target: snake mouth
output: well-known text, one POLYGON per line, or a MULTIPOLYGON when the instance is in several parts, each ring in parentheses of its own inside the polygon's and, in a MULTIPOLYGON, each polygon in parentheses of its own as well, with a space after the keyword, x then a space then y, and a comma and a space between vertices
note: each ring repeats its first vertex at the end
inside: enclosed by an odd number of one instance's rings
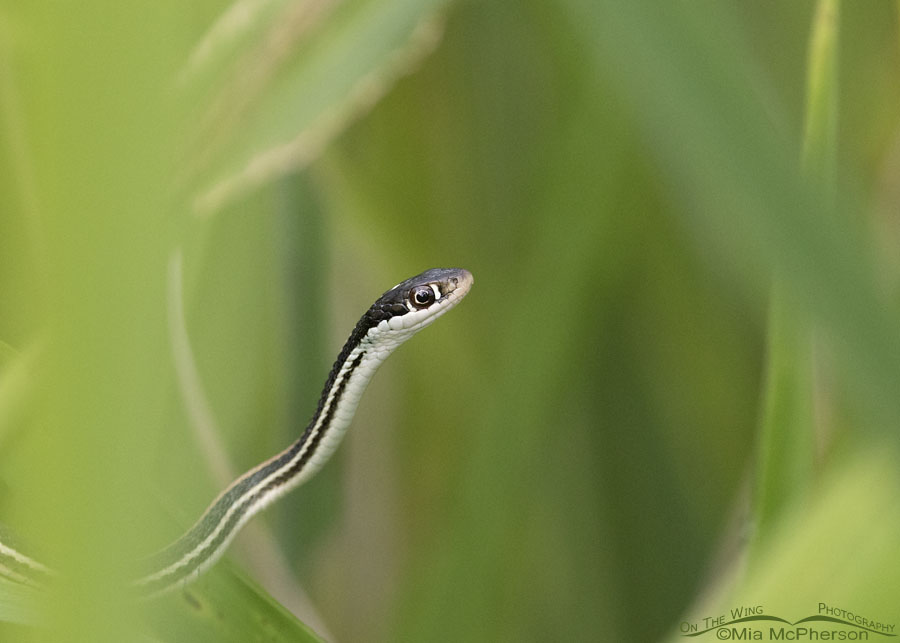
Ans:
POLYGON ((474 277, 470 271, 463 269, 447 269, 454 273, 446 278, 444 294, 441 301, 451 297, 456 300, 460 300, 467 294, 474 282, 474 277))
POLYGON ((457 297, 464 296, 471 287, 474 282, 473 274, 467 270, 458 268, 446 269, 451 274, 446 277, 445 284, 446 284, 445 297, 453 293, 458 293, 457 297))

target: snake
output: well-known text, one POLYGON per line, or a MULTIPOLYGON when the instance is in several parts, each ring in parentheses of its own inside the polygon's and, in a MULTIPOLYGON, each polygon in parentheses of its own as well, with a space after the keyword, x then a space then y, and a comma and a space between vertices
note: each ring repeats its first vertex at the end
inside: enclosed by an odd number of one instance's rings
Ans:
MULTIPOLYGON (((469 291, 474 281, 471 272, 458 268, 434 268, 401 282, 378 297, 358 321, 340 351, 328 376, 311 419, 298 439, 280 452, 245 472, 224 489, 209 505, 196 522, 172 543, 141 561, 133 577, 127 580, 128 587, 144 598, 157 596, 191 583, 221 558, 239 531, 252 517, 318 472, 335 451, 350 425, 364 391, 378 368, 398 347, 459 303, 469 291)), ((0 533, 0 576, 15 583, 43 588, 56 576, 56 571, 27 555, 4 533, 0 533)))

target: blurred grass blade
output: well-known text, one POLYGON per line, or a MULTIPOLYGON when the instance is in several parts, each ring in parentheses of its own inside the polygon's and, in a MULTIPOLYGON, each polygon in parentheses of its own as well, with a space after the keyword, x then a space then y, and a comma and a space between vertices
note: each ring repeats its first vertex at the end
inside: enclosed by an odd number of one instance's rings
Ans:
MULTIPOLYGON (((776 284, 771 295, 767 365, 762 422, 759 441, 754 504, 754 542, 762 540, 785 505, 803 496, 811 483, 816 448, 814 396, 815 387, 812 329, 780 285, 776 284)), ((819 0, 809 45, 805 126, 801 166, 810 182, 823 190, 823 200, 832 206, 834 198, 837 122, 837 75, 839 14, 837 0, 819 0)))
POLYGON ((773 289, 769 323, 764 405, 758 447, 754 496, 754 519, 753 540, 755 544, 763 539, 780 513, 789 503, 802 497, 808 489, 813 471, 815 442, 814 437, 812 360, 811 341, 808 325, 802 322, 782 290, 776 285, 773 289))
MULTIPOLYGON (((898 615, 896 598, 900 593, 900 550, 896 547, 900 534, 900 483, 897 476, 896 451, 888 449, 878 453, 868 451, 838 465, 827 477, 808 511, 793 514, 779 526, 746 579, 729 591, 719 593, 707 604, 694 608, 684 621, 696 622, 706 616, 730 613, 731 609, 750 600, 764 602, 764 613, 781 617, 793 622, 817 613, 819 602, 847 609, 862 611, 872 620, 896 625, 898 615)), ((686 640, 681 631, 668 637, 671 642, 686 640)))
POLYGON ((0 578, 0 622, 24 625, 39 625, 42 621, 39 614, 39 597, 35 591, 25 586, 16 584, 0 578))
POLYGON ((48 261, 35 270, 46 284, 47 308, 28 330, 44 338, 39 374, 40 404, 35 404, 35 431, 26 431, 15 459, 19 476, 11 490, 8 517, 25 542, 57 571, 60 579, 42 599, 47 608, 46 627, 32 630, 33 641, 124 641, 132 629, 134 610, 116 581, 137 552, 150 550, 154 527, 142 482, 146 479, 170 375, 160 355, 165 352, 163 302, 169 207, 166 190, 171 183, 175 124, 165 89, 176 71, 177 39, 186 11, 174 2, 154 3, 137 12, 110 1, 80 2, 76 11, 50 10, 36 3, 15 3, 15 34, 12 63, 18 100, 24 111, 23 135, 39 192, 35 234, 48 261))
MULTIPOLYGON (((216 211, 235 198, 288 172, 307 166, 337 134, 384 95, 398 78, 411 71, 436 43, 441 32, 435 12, 445 0, 344 0, 320 0, 297 3, 261 3, 260 19, 248 37, 236 40, 235 52, 214 64, 200 64, 196 59, 217 59, 212 53, 194 54, 190 76, 195 91, 216 87, 201 103, 201 111, 191 122, 196 125, 188 171, 189 191, 195 211, 206 215, 216 211)), ((199 45, 195 52, 214 50, 212 45, 199 45)), ((220 22, 215 30, 230 31, 220 22)), ((203 42, 216 41, 212 35, 203 42)))
POLYGON ((836 185, 837 132, 838 114, 839 0, 820 0, 817 7, 809 46, 806 106, 802 165, 807 176, 818 185, 826 189, 836 185))
POLYGON ((787 295, 836 338, 836 355, 849 370, 848 384, 865 404, 871 421, 860 423, 859 431, 886 430, 900 414, 900 335, 896 332, 897 304, 884 298, 873 248, 858 214, 857 194, 841 194, 841 201, 830 215, 823 196, 808 188, 786 139, 772 125, 772 116, 763 109, 757 88, 760 82, 742 62, 751 58, 738 31, 725 28, 731 23, 722 4, 709 2, 668 5, 562 0, 571 12, 571 25, 589 47, 598 70, 611 76, 621 88, 670 183, 672 193, 685 201, 679 213, 708 256, 724 262, 741 276, 743 285, 755 290, 767 288, 773 274, 779 275, 787 295), (704 27, 712 18, 724 26, 712 33, 704 27), (685 37, 676 44, 667 35, 675 28, 685 37))
POLYGON ((178 79, 180 85, 185 86, 203 83, 207 89, 214 83, 221 81, 220 75, 229 65, 234 64, 241 51, 248 46, 254 38, 259 38, 273 19, 292 0, 236 0, 226 8, 191 51, 187 62, 178 79))
POLYGON ((147 617, 150 627, 161 640, 226 643, 242 643, 246 641, 264 640, 274 643, 317 643, 323 640, 226 560, 219 563, 205 574, 202 579, 181 591, 173 592, 147 605, 147 617))
MULTIPOLYGON (((224 488, 239 474, 234 469, 223 441, 221 430, 206 392, 206 385, 198 369, 191 340, 188 333, 184 302, 183 254, 180 248, 173 252, 169 262, 167 297, 170 339, 181 399, 190 419, 191 436, 198 446, 210 477, 218 488, 224 488)), ((327 631, 322 620, 294 576, 290 563, 263 522, 256 521, 245 526, 234 546, 235 553, 262 583, 277 595, 283 604, 327 636, 327 631)), ((220 593, 210 599, 217 609, 231 614, 241 612, 244 608, 243 602, 235 605, 227 602, 237 594, 260 590, 260 600, 272 603, 276 602, 257 587, 248 587, 246 581, 236 574, 229 576, 234 587, 233 591, 220 593)), ((224 574, 222 583, 228 583, 224 574)), ((183 522, 186 529, 189 522, 183 522)))
POLYGON ((40 348, 36 344, 21 353, 0 341, 0 447, 4 446, 11 437, 19 432, 25 424, 25 413, 36 391, 37 370, 36 365, 40 348))

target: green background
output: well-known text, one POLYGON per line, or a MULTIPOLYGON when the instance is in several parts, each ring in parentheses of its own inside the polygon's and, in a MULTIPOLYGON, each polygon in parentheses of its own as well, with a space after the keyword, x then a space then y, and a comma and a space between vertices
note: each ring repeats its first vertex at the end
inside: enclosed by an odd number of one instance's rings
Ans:
POLYGON ((680 641, 679 624, 750 604, 792 621, 813 614, 821 601, 900 625, 900 502, 896 455, 900 408, 900 238, 900 26, 897 2, 616 2, 604 0, 259 2, 123 3, 88 0, 78 3, 0 2, 0 517, 64 573, 51 602, 0 584, 4 640, 306 640, 287 608, 325 638, 343 641, 680 641), (180 534, 229 479, 295 440, 311 414, 328 368, 359 315, 389 285, 436 265, 466 267, 476 282, 465 304, 401 349, 374 380, 342 448, 318 477, 254 521, 221 566, 191 589, 142 608, 126 601, 109 580, 126 562, 180 534), (822 49, 809 49, 818 8, 820 17, 822 49))

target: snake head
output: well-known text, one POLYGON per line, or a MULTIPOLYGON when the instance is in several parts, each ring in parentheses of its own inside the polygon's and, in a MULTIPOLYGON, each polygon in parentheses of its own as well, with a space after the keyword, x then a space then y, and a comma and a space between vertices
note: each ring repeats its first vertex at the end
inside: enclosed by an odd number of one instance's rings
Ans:
POLYGON ((403 281, 387 291, 372 305, 366 316, 374 327, 383 332, 393 331, 407 333, 415 332, 429 324, 458 303, 468 292, 474 281, 472 274, 468 270, 457 268, 435 268, 427 271, 403 281))

